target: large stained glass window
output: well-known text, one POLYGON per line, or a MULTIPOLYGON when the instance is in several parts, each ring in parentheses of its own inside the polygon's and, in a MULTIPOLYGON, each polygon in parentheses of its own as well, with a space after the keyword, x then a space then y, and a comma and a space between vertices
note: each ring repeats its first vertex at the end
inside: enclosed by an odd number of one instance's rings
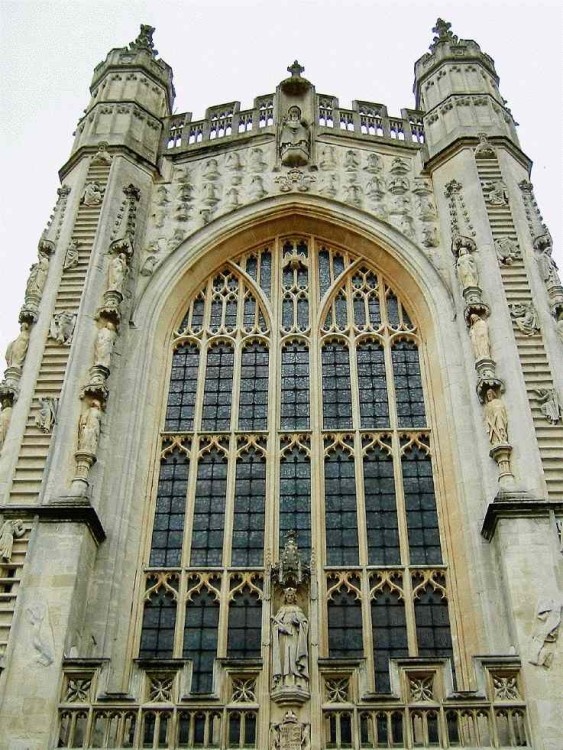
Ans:
MULTIPOLYGON (((388 695, 394 688, 390 662, 408 657, 452 657, 446 568, 443 556, 435 491, 433 438, 427 419, 420 333, 407 304, 378 270, 352 251, 309 237, 278 237, 227 262, 209 277, 186 303, 184 318, 177 328, 170 357, 170 382, 162 423, 162 450, 155 476, 154 511, 147 552, 139 655, 146 659, 187 659, 191 664, 190 692, 195 696, 219 692, 217 664, 243 664, 262 658, 261 669, 268 673, 271 613, 266 578, 290 531, 311 567, 320 594, 306 611, 318 641, 321 662, 365 664, 367 692, 388 695)), ((344 716, 330 722, 330 736, 346 737, 350 720, 344 716)), ((237 715, 233 731, 253 719, 237 715)))

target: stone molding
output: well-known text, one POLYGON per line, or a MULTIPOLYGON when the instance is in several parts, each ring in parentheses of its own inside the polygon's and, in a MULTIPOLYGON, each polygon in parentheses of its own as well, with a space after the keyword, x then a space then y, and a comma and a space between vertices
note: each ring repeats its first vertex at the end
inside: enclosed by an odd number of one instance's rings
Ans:
POLYGON ((47 505, 35 505, 25 504, 0 506, 0 515, 5 518, 21 517, 26 518, 36 518, 41 522, 51 523, 58 522, 65 522, 86 524, 95 542, 99 546, 106 538, 106 533, 96 510, 87 502, 77 502, 75 498, 62 498, 47 505))

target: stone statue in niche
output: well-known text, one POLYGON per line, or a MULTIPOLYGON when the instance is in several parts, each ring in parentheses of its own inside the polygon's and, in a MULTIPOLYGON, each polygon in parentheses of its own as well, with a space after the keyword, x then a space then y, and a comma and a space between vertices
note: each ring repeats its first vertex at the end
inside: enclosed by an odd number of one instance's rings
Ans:
POLYGON ((6 519, 0 528, 0 562, 3 558, 6 562, 10 562, 13 550, 14 538, 20 538, 24 535, 25 531, 22 519, 10 520, 12 519, 6 519))
POLYGON ((94 455, 96 454, 100 434, 101 424, 101 403, 98 399, 93 399, 85 413, 81 415, 79 422, 78 441, 78 451, 94 455))
POLYGON ((539 325, 536 310, 531 302, 526 304, 518 304, 518 303, 509 305, 510 314, 518 329, 527 336, 531 336, 539 333, 539 325))
POLYGON ((470 324, 470 329, 469 333, 476 361, 483 359, 491 359, 490 341, 489 340, 488 325, 485 319, 474 313, 469 316, 470 324))
POLYGON ((22 322, 20 328, 20 333, 17 338, 8 345, 5 356, 8 367, 15 367, 21 370, 28 350, 30 335, 30 325, 26 322, 22 322))
POLYGON ((53 428, 56 421, 58 406, 58 399, 47 397, 40 400, 40 406, 39 411, 35 418, 35 424, 42 432, 49 433, 53 428))
POLYGON ((309 679, 308 664, 308 621, 303 611, 296 603, 296 589, 288 586, 284 591, 284 603, 272 619, 273 661, 273 681, 275 687, 299 687, 306 688, 309 679))
POLYGON ((97 180, 87 184, 82 195, 81 202, 84 206, 96 206, 102 203, 104 193, 104 189, 97 180))
POLYGON ((311 746, 310 739, 310 725, 299 722, 297 716, 292 710, 286 712, 282 721, 271 726, 272 750, 310 750, 311 746))
POLYGON ((45 286, 49 267, 49 260, 47 256, 43 255, 39 255, 38 262, 32 265, 30 269, 30 273, 27 282, 25 295, 26 299, 30 296, 41 297, 45 286))
POLYGON ((506 265, 510 265, 517 259, 521 258, 520 250, 516 241, 509 237, 503 237, 495 240, 494 243, 495 250, 499 263, 506 265))
POLYGON ((535 390, 541 405, 541 410, 548 421, 552 424, 557 424, 561 417, 561 406, 557 391, 554 387, 547 389, 537 389, 535 390))
POLYGON ((4 398, 2 401, 2 410, 0 413, 0 451, 4 444, 5 440, 8 430, 12 415, 12 411, 13 409, 11 400, 8 398, 4 398))
POLYGON ((100 366, 110 369, 110 362, 113 349, 117 335, 116 326, 111 320, 104 319, 103 324, 98 330, 95 342, 94 353, 94 364, 100 366))
POLYGON ((67 249, 63 265, 63 270, 65 271, 73 268, 77 266, 79 261, 78 242, 70 242, 67 249))
POLYGON ((309 125, 301 116, 301 110, 298 106, 294 105, 289 107, 287 114, 283 119, 280 132, 279 150, 281 162, 284 166, 293 167, 304 166, 308 164, 310 156, 310 140, 309 125))
POLYGON ((50 327, 49 336, 59 343, 66 346, 71 346, 76 321, 76 314, 69 311, 63 311, 53 316, 50 327))
POLYGON ((503 206, 508 205, 508 195, 505 183, 501 180, 487 182, 483 187, 483 191, 485 192, 485 198, 486 202, 493 206, 503 206))
POLYGON ((109 264, 108 271, 108 284, 107 291, 113 291, 123 295, 123 290, 125 278, 128 270, 127 263, 127 258, 124 253, 120 253, 112 257, 109 264))
POLYGON ((463 290, 469 287, 479 287, 479 277, 477 268, 474 257, 467 248, 463 246, 459 248, 459 255, 456 264, 456 269, 459 280, 463 290))
POLYGON ((508 443, 508 418, 506 408, 500 396, 496 394, 494 390, 490 388, 486 391, 485 402, 485 415, 490 443, 493 447, 499 445, 508 443))
POLYGON ((531 640, 531 653, 529 662, 534 665, 549 668, 553 658, 552 644, 557 641, 561 620, 561 610, 562 606, 561 602, 554 599, 539 600, 536 610, 536 621, 531 640))

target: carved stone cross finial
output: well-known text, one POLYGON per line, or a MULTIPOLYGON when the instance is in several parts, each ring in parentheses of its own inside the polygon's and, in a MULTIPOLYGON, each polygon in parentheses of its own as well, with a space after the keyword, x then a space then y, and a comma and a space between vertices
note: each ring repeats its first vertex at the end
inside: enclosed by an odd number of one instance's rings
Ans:
POLYGON ((447 42, 457 43, 459 38, 451 32, 451 23, 447 22, 440 18, 438 18, 435 26, 432 30, 435 35, 431 48, 434 48, 438 43, 447 42))
POLYGON ((298 60, 294 60, 293 64, 287 67, 287 71, 291 73, 292 77, 301 77, 301 74, 304 72, 305 68, 299 64, 298 60))

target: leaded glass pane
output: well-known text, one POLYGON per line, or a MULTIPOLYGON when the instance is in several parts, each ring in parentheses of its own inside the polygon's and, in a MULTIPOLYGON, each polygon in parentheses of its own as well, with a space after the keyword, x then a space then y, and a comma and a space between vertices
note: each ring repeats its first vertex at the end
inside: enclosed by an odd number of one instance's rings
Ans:
POLYGON ((157 497, 149 564, 154 567, 175 567, 180 565, 183 536, 188 474, 188 460, 185 453, 176 450, 162 458, 157 493, 157 497))
POLYGON ((280 410, 281 430, 300 430, 309 428, 309 351, 307 345, 299 340, 284 345, 281 354, 281 399, 280 410))
POLYGON ((261 566, 263 557, 266 480, 266 458, 253 448, 247 452, 243 452, 237 460, 232 539, 232 565, 246 567, 261 566))
POLYGON ((389 412, 384 353, 383 346, 376 342, 368 340, 360 343, 357 348, 357 359, 359 398, 362 428, 374 428, 387 427, 389 423, 389 412))
POLYGON ((228 638, 227 654, 230 658, 249 658, 261 656, 261 630, 262 602, 256 592, 246 590, 236 595, 229 605, 228 638))
POLYGON ((219 607, 212 594, 206 590, 199 592, 195 592, 186 607, 186 617, 183 644, 183 657, 193 661, 191 692, 196 694, 201 693, 206 694, 211 692, 213 687, 213 666, 217 650, 217 632, 219 617, 219 607))
POLYGON ((393 458, 390 454, 379 447, 375 447, 367 452, 363 460, 364 484, 368 553, 368 564, 373 565, 394 565, 400 563, 400 553, 393 458))
POLYGON ((228 430, 230 426, 234 361, 234 351, 232 346, 226 343, 219 343, 208 351, 203 404, 202 429, 207 431, 228 430))
POLYGON ((170 658, 173 653, 173 647, 176 618, 176 605, 173 594, 162 588, 151 594, 150 598, 145 604, 143 616, 142 634, 139 654, 141 658, 170 658))
POLYGON ((329 454, 325 459, 325 503, 326 549, 327 565, 335 566, 358 565, 358 544, 357 505, 354 457, 347 451, 339 447, 329 454))
POLYGON ((391 350, 398 421, 398 427, 424 427, 426 423, 423 393, 417 344, 412 341, 403 340, 394 343, 391 350))
POLYGON ((453 653, 449 622, 448 605, 447 601, 439 590, 434 590, 429 587, 415 598, 415 612, 417 636, 419 656, 428 657, 447 657, 452 658, 453 653))
POLYGON ((198 380, 199 358, 199 350, 196 344, 183 343, 173 352, 172 368, 168 396, 168 400, 165 425, 165 431, 188 431, 193 429, 193 423, 198 380))
MULTIPOLYGON (((329 656, 339 658, 363 658, 364 652, 363 646, 362 613, 361 602, 353 592, 345 590, 334 592, 328 602, 328 626, 329 656)), ((359 580, 355 579, 355 583, 359 586, 359 580)))
POLYGON ((371 603, 372 631, 374 651, 375 677, 376 691, 383 693, 390 692, 389 660, 408 656, 408 646, 406 616, 404 603, 397 592, 385 589, 382 591, 378 591, 371 603))
POLYGON ((323 399, 323 423, 325 429, 344 429, 352 427, 352 409, 349 352, 347 345, 338 341, 326 343, 322 349, 322 377, 323 399))
POLYGON ((311 550, 311 469, 309 459, 305 453, 297 448, 293 448, 282 456, 280 464, 280 509, 279 513, 280 547, 284 544, 287 532, 296 531, 296 541, 299 548, 305 555, 311 550))
POLYGON ((427 565, 438 564, 442 562, 438 522, 435 498, 431 459, 424 450, 415 445, 407 449, 403 455, 402 464, 403 481, 407 521, 410 556, 411 565, 427 565))
POLYGON ((241 355, 240 396, 239 401, 239 430, 251 431, 267 429, 269 377, 269 353, 267 347, 261 344, 254 342, 244 348, 241 355))
POLYGON ((198 465, 195 501, 193 514, 190 565, 200 567, 221 565, 222 561, 226 490, 227 486, 227 459, 220 451, 213 449, 200 457, 198 465))

